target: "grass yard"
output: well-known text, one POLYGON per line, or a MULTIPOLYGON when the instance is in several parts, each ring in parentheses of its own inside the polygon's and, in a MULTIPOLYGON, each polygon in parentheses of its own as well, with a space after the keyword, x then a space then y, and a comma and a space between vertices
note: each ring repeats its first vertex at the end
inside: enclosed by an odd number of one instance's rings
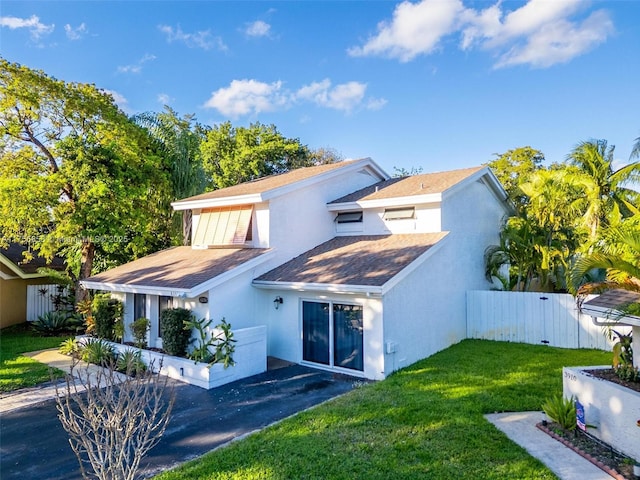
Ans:
POLYGON ((547 468, 512 442, 483 418, 483 413, 538 410, 545 397, 562 392, 561 366, 610 364, 612 354, 593 350, 568 350, 549 347, 474 340, 467 340, 400 371, 383 381, 363 386, 339 398, 291 418, 240 441, 158 476, 155 480, 200 479, 417 479, 546 479, 557 478, 547 468))
POLYGON ((23 353, 57 347, 67 337, 43 337, 34 332, 26 325, 22 324, 0 330, 0 392, 7 392, 36 385, 51 379, 48 366, 35 361, 22 355, 23 353))

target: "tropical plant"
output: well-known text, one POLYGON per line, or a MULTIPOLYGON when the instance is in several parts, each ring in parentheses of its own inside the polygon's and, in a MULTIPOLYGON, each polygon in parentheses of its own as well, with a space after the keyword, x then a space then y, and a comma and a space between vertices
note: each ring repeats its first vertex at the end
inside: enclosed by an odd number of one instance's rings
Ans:
POLYGON ((64 332, 81 330, 84 324, 82 319, 74 315, 64 311, 51 311, 39 316, 37 320, 31 323, 31 327, 40 334, 48 336, 54 336, 64 332))
POLYGON ((116 368, 118 371, 127 375, 138 375, 144 373, 147 368, 142 358, 141 350, 136 351, 128 349, 117 355, 116 368))
POLYGON ((185 328, 190 331, 195 330, 197 336, 191 341, 195 343, 195 346, 189 354, 188 357, 196 362, 201 362, 208 363, 210 368, 213 364, 222 363, 225 369, 236 364, 235 363, 232 356, 235 350, 233 335, 230 324, 223 318, 220 324, 216 325, 215 329, 220 330, 216 335, 210 336, 209 330, 212 320, 201 319, 199 320, 193 318, 185 323, 185 328))
POLYGON ((612 353, 613 351, 613 367, 616 369, 621 366, 629 365, 633 365, 632 334, 623 334, 615 330, 612 330, 618 340, 613 346, 612 353))
POLYGON ((78 340, 74 338, 68 338, 61 343, 58 352, 64 355, 73 355, 79 352, 80 346, 78 340))
POLYGON ((160 322, 162 334, 163 348, 169 355, 178 356, 185 356, 191 335, 191 329, 185 329, 185 322, 191 321, 193 316, 190 310, 182 308, 171 308, 163 311, 160 317, 160 322))
POLYGON ((559 394, 546 399, 542 406, 545 413, 551 420, 559 424, 564 429, 570 431, 575 430, 577 423, 575 403, 574 397, 566 398, 559 394))
POLYGON ((96 365, 107 366, 111 365, 115 362, 116 358, 114 347, 109 342, 99 338, 89 338, 81 344, 79 351, 82 360, 86 362, 96 364, 96 365))
POLYGON ((601 226, 606 226, 610 223, 608 219, 611 214, 620 215, 624 218, 640 213, 638 201, 640 197, 638 192, 628 187, 629 182, 640 180, 640 162, 634 162, 626 165, 614 171, 613 166, 614 159, 613 155, 615 147, 608 144, 606 140, 589 140, 578 144, 567 157, 569 164, 576 167, 577 171, 573 173, 573 181, 581 183, 586 203, 582 218, 584 225, 588 228, 591 240, 596 239, 601 226))
POLYGON ((146 318, 142 317, 133 321, 129 327, 133 336, 136 347, 141 348, 145 348, 147 345, 147 334, 149 330, 150 324, 150 320, 146 318))

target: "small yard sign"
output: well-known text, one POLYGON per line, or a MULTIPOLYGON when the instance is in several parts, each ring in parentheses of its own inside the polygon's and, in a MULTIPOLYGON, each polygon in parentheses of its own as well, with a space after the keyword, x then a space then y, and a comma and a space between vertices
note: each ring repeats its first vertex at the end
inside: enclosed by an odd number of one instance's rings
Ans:
POLYGON ((575 402, 576 416, 577 426, 580 430, 585 431, 586 431, 585 413, 584 407, 577 399, 575 402))

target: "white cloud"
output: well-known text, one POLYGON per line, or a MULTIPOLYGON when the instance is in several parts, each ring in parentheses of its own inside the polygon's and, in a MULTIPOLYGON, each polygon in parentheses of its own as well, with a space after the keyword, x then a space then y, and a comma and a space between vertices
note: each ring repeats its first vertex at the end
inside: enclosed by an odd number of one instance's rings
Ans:
POLYGON ((0 27, 6 27, 13 30, 15 29, 26 28, 29 32, 32 39, 36 41, 40 39, 42 36, 50 34, 54 31, 55 24, 48 25, 41 23, 39 17, 33 14, 30 18, 22 18, 10 16, 0 16, 0 27))
POLYGON ((325 79, 320 82, 314 82, 308 85, 301 87, 295 94, 295 99, 310 101, 320 106, 347 112, 349 112, 361 104, 365 96, 367 85, 364 83, 354 81, 337 85, 332 88, 330 79, 325 79))
POLYGON ((258 20, 249 24, 248 24, 244 31, 245 34, 252 37, 260 37, 269 36, 271 27, 270 24, 260 20, 258 20))
POLYGON ((117 72, 125 74, 137 74, 141 73, 143 65, 148 62, 155 60, 157 57, 151 54, 146 54, 141 58, 134 64, 126 65, 117 67, 117 72))
POLYGON ((116 104, 124 111, 128 111, 128 100, 121 94, 116 91, 107 89, 102 89, 103 92, 111 96, 116 104))
POLYGON ((214 92, 204 105, 205 108, 213 108, 225 115, 234 118, 246 115, 253 115, 288 108, 297 103, 309 102, 322 107, 349 113, 361 106, 367 109, 372 110, 380 109, 387 103, 385 99, 366 98, 367 84, 354 81, 344 83, 333 86, 329 79, 304 85, 294 92, 284 89, 281 81, 266 83, 253 79, 233 80, 228 87, 219 89, 214 92))
POLYGON ((456 17, 463 11, 463 6, 460 0, 423 0, 422 2, 414 4, 407 1, 403 2, 396 7, 393 14, 393 19, 389 22, 379 22, 378 27, 378 34, 372 37, 362 46, 348 49, 348 53, 353 56, 381 56, 398 59, 402 62, 407 62, 422 54, 429 54, 437 47, 441 38, 455 31, 456 27, 456 17))
POLYGON ((501 55, 495 67, 499 68, 522 64, 526 64, 539 68, 545 68, 555 64, 564 63, 592 49, 599 44, 605 41, 608 36, 614 31, 613 24, 607 14, 601 10, 593 13, 580 24, 570 22, 562 20, 543 26, 540 30, 534 33, 527 38, 523 45, 515 45, 508 51, 501 55))
POLYGON ((216 49, 222 51, 226 51, 227 47, 219 36, 213 36, 209 30, 190 33, 183 32, 179 25, 174 29, 173 27, 166 25, 159 25, 158 28, 162 33, 164 33, 169 43, 176 42, 181 42, 191 48, 200 48, 205 50, 216 49))
POLYGON ((272 111, 279 107, 285 106, 287 102, 286 95, 281 92, 282 82, 266 83, 251 79, 245 79, 241 80, 233 80, 229 87, 216 90, 203 106, 207 108, 213 108, 225 115, 234 118, 244 115, 253 114, 258 114, 264 112, 272 111))
POLYGON ((164 93, 160 93, 159 95, 158 93, 157 99, 158 103, 163 104, 161 105, 166 105, 170 104, 173 100, 169 95, 164 93))
POLYGON ((590 50, 607 39, 614 31, 613 22, 605 10, 594 11, 585 20, 575 19, 589 5, 582 0, 530 0, 521 7, 511 11, 504 10, 505 4, 500 0, 482 10, 464 8, 460 0, 445 1, 435 0, 423 0, 414 4, 405 1, 396 7, 391 21, 381 22, 378 26, 378 33, 361 46, 349 48, 348 53, 353 56, 380 56, 392 58, 405 62, 412 60, 419 55, 427 55, 437 49, 444 37, 457 33, 461 35, 460 48, 465 51, 476 47, 494 54, 497 58, 495 68, 524 64, 539 68, 544 68, 568 61, 590 50))
POLYGON ((72 41, 81 39, 84 35, 88 33, 88 30, 85 23, 81 23, 78 27, 74 28, 69 24, 64 24, 64 28, 67 38, 72 41))

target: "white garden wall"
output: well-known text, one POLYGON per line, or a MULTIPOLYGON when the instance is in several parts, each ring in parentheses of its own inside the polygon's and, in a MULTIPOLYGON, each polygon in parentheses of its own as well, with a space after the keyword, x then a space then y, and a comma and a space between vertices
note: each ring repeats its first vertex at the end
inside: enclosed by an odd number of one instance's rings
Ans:
MULTIPOLYGON (((547 345, 565 348, 592 348, 610 351, 614 342, 607 338, 605 328, 594 324, 590 316, 579 313, 575 298, 568 294, 559 294, 527 292, 481 291, 467 291, 467 337, 471 338, 547 345)), ((615 330, 626 333, 630 332, 630 327, 619 326, 615 330)))

